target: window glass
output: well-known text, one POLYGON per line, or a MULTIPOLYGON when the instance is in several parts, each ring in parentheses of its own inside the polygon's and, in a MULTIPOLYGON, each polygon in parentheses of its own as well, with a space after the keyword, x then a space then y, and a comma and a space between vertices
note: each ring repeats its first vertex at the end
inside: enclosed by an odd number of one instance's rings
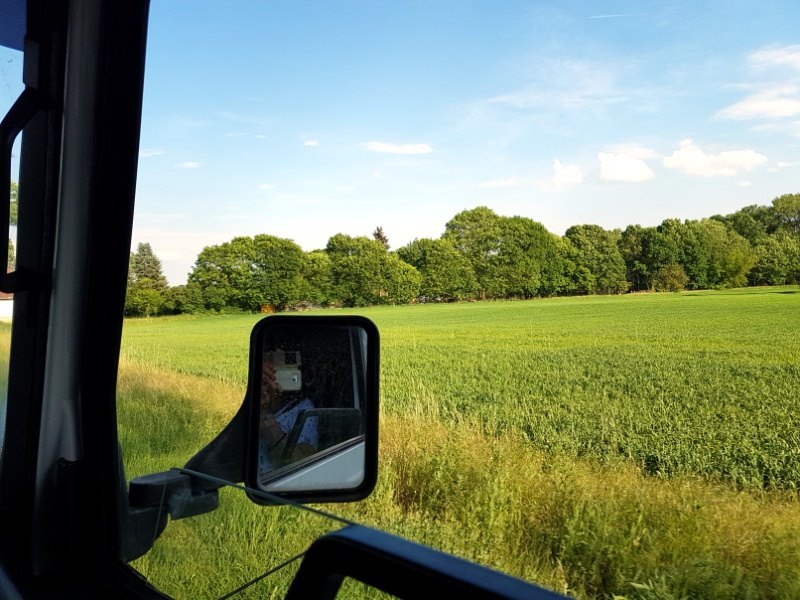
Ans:
MULTIPOLYGON (((136 210, 118 394, 120 436, 129 478, 182 465, 221 430, 240 406, 246 385, 249 330, 266 313, 292 311, 364 314, 381 330, 381 440, 379 486, 363 503, 329 506, 331 511, 577 597, 746 597, 759 588, 776 597, 798 597, 800 397, 800 43, 797 2, 616 2, 603 9, 593 2, 351 2, 193 3, 188 21, 185 6, 163 1, 152 3, 136 210)), ((332 524, 294 508, 256 507, 237 489, 225 489, 214 513, 170 523, 152 551, 132 564, 156 585, 178 598, 227 592, 299 553, 332 524)), ((281 595, 291 577, 284 570, 259 583, 258 593, 281 595)))
MULTIPOLYGON (((11 322, 13 310, 13 294, 0 292, 0 460, 2 460, 5 432, 6 407, 8 376, 8 366, 11 337, 11 322)), ((0 46, 0 114, 5 115, 22 91, 22 53, 0 46)), ((9 233, 9 269, 13 270, 16 245, 16 220, 19 144, 19 137, 13 146, 11 164, 11 223, 9 233)))

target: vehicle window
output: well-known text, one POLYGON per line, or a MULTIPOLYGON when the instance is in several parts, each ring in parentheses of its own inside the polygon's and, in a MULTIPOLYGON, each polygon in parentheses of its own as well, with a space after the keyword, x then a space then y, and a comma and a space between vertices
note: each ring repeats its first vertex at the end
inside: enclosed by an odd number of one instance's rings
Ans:
MULTIPOLYGON (((381 331, 381 439, 379 483, 369 500, 327 510, 580 598, 800 597, 800 460, 800 186, 800 6, 795 2, 523 2, 352 2, 194 3, 187 21, 185 5, 152 2, 136 206, 118 392, 119 429, 128 478, 181 466, 223 428, 241 404, 247 380, 249 330, 270 313, 363 314, 381 331)), ((174 597, 223 595, 302 552, 320 533, 339 525, 295 509, 255 506, 237 489, 225 489, 216 512, 170 523, 151 551, 132 565, 174 597)), ((283 595, 295 563, 246 593, 283 595)))
MULTIPOLYGON (((13 310, 13 294, 0 292, 0 461, 2 460, 5 431, 6 406, 8 373, 8 362, 11 339, 11 322, 13 310)), ((0 47, 0 114, 5 115, 22 91, 22 53, 5 47, 0 47)), ((17 138, 11 156, 11 185, 10 189, 11 205, 11 222, 8 234, 9 254, 9 269, 13 271, 16 239, 16 219, 19 143, 17 138)))

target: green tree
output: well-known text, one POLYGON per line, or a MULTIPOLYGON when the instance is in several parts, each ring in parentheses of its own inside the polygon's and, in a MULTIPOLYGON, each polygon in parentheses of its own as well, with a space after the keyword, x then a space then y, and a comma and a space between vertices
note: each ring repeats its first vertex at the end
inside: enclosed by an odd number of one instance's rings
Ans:
POLYGON ((379 241, 362 236, 354 237, 344 234, 339 233, 334 235, 329 239, 324 251, 333 259, 344 256, 359 256, 369 254, 374 254, 378 255, 387 253, 385 246, 379 241))
POLYGON ((659 268, 652 278, 652 287, 654 291, 680 292, 684 290, 689 280, 689 278, 680 264, 669 264, 659 268))
POLYGON ((500 251, 501 218, 489 208, 481 206, 470 210, 463 211, 454 216, 445 226, 445 231, 442 237, 452 243, 455 248, 469 260, 478 283, 478 294, 480 298, 490 297, 502 292, 502 276, 498 273, 496 257, 500 251))
POLYGON ((568 229, 565 234, 565 238, 569 241, 574 249, 573 255, 573 261, 578 268, 583 268, 591 274, 591 278, 581 277, 581 287, 590 287, 582 291, 588 293, 621 293, 627 291, 629 286, 626 276, 626 266, 619 248, 619 241, 621 236, 619 231, 608 231, 597 225, 576 225, 568 229))
POLYGON ((128 288, 126 295, 126 299, 124 312, 128 316, 140 316, 149 317, 161 314, 165 304, 165 294, 154 286, 154 282, 146 278, 137 281, 133 286, 128 288))
POLYGON ((739 287, 747 284, 747 274, 755 263, 756 257, 748 241, 740 235, 714 219, 704 219, 691 224, 696 228, 697 235, 707 254, 706 278, 704 287, 739 287))
POLYGON ((18 223, 18 186, 17 182, 12 181, 10 187, 10 225, 15 227, 18 223))
POLYGON ((746 239, 754 247, 765 240, 767 236, 775 231, 779 224, 776 217, 774 208, 770 206, 749 205, 729 215, 723 216, 716 215, 710 218, 722 222, 734 231, 746 239))
POLYGON ((566 267, 564 248, 558 237, 548 231, 542 224, 525 217, 514 216, 501 218, 499 224, 499 241, 497 254, 491 258, 491 262, 496 266, 493 292, 495 296, 527 298, 552 295, 561 291, 567 286, 566 267))
POLYGON ((390 244, 387 236, 381 226, 377 226, 372 235, 373 235, 373 239, 379 242, 384 246, 387 251, 390 249, 390 244))
POLYGON ((170 314, 200 314, 206 312, 205 302, 202 290, 197 283, 187 283, 189 284, 170 287, 164 297, 163 312, 170 314))
POLYGON ((237 282, 241 285, 246 278, 242 273, 247 271, 252 263, 252 239, 239 237, 219 245, 207 246, 202 249, 188 278, 188 282, 197 286, 201 291, 205 308, 212 311, 219 311, 234 304, 235 286, 237 282))
POLYGON ((291 240, 264 234, 253 237, 253 246, 252 279, 250 283, 254 302, 246 309, 256 310, 266 305, 282 310, 301 299, 304 289, 303 270, 305 266, 305 255, 301 247, 291 240))
POLYGON ((680 258, 680 249, 677 242, 673 237, 664 233, 658 228, 649 227, 643 229, 641 233, 642 252, 641 261, 648 276, 646 283, 648 289, 652 289, 652 278, 661 268, 670 264, 679 264, 680 258))
POLYGON ((302 294, 302 298, 316 305, 328 305, 336 302, 333 292, 332 275, 332 263, 328 254, 322 250, 315 250, 305 254, 305 258, 302 273, 304 284, 304 290, 302 294))
POLYGON ((768 237, 754 249, 756 257, 755 265, 749 274, 749 281, 755 285, 775 285, 792 284, 800 282, 800 240, 784 231, 780 231, 768 237))
POLYGON ((692 289, 705 289, 715 286, 719 278, 719 270, 715 265, 714 260, 722 254, 724 250, 715 250, 715 239, 721 239, 724 247, 726 236, 721 237, 714 232, 721 232, 725 226, 716 221, 707 220, 707 222, 695 221, 687 221, 682 224, 678 222, 674 227, 675 239, 680 248, 680 262, 685 275, 689 278, 686 285, 692 289))
POLYGON ((420 292, 421 276, 417 269, 403 261, 396 254, 387 254, 384 260, 383 273, 383 287, 381 297, 381 304, 406 304, 417 298, 420 292))
POLYGON ((630 225, 622 232, 618 241, 619 250, 625 264, 626 274, 626 280, 629 282, 631 289, 638 291, 649 289, 649 283, 652 277, 648 264, 644 260, 644 234, 645 228, 639 225, 630 225))
POLYGON ((796 234, 800 234, 800 194, 785 194, 773 199, 772 203, 777 221, 779 222, 781 226, 791 233, 796 234))
POLYGON ((218 311, 228 307, 249 311, 257 311, 268 305, 283 311, 288 305, 301 300, 305 287, 303 276, 305 257, 301 248, 291 240, 260 233, 253 238, 241 236, 219 245, 206 247, 201 251, 189 276, 189 282, 197 285, 202 290, 205 306, 209 309, 218 311))
POLYGON ((343 234, 336 234, 330 238, 325 250, 331 261, 331 274, 333 293, 337 300, 346 306, 364 306, 378 304, 395 304, 407 302, 419 294, 420 275, 412 266, 402 262, 397 256, 388 253, 385 246, 379 241, 363 237, 353 237, 343 234))
POLYGON ((131 253, 129 261, 128 284, 126 293, 125 314, 129 316, 154 316, 162 313, 165 306, 165 296, 169 286, 162 270, 161 262, 153 251, 149 243, 139 243, 136 252, 131 253))
POLYGON ((540 296, 551 296, 561 294, 575 294, 575 279, 574 274, 577 268, 571 256, 572 249, 569 241, 554 234, 550 234, 552 243, 543 270, 540 292, 540 296))
POLYGON ((737 287, 746 284, 746 275, 755 262, 755 256, 748 241, 719 219, 707 219, 681 222, 675 219, 664 220, 658 228, 659 234, 665 242, 672 260, 663 262, 658 268, 671 264, 680 264, 688 278, 688 287, 692 289, 700 289, 726 287, 737 287))
POLYGON ((135 282, 145 279, 149 280, 152 289, 163 292, 169 287, 167 280, 163 273, 161 261, 154 253, 149 243, 139 243, 136 252, 131 254, 129 269, 129 280, 135 282))
POLYGON ((423 298, 448 301, 459 300, 474 296, 477 288, 477 282, 471 265, 465 256, 458 252, 451 242, 445 239, 436 240, 424 238, 415 240, 397 250, 397 255, 405 262, 416 268, 421 275, 420 294, 423 298))

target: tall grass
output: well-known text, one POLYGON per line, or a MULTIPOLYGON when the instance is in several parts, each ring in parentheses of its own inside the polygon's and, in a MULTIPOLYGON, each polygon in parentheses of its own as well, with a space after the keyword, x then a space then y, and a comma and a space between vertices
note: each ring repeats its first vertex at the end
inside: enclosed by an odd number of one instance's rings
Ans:
MULTIPOLYGON (((796 400, 800 386, 800 296, 789 287, 707 293, 586 298, 369 309, 360 312, 376 321, 382 335, 382 413, 379 487, 368 501, 334 508, 339 513, 580 597, 677 598, 685 597, 800 598, 800 444, 796 400)), ((129 476, 179 466, 221 428, 240 402, 246 369, 247 337, 256 316, 128 321, 119 391, 120 428, 129 476)), ((327 525, 293 510, 255 507, 231 490, 216 513, 171 524, 153 551, 135 564, 159 586, 178 597, 211 597, 230 589, 304 547, 327 525)), ((282 592, 290 576, 284 573, 260 585, 256 597, 282 592)))

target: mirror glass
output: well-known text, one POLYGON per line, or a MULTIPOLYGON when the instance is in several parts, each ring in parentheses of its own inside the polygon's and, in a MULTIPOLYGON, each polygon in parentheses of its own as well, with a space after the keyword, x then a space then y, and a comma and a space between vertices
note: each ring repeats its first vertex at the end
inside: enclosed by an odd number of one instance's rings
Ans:
POLYGON ((272 493, 309 493, 323 490, 347 492, 364 488, 374 476, 368 474, 369 452, 374 454, 377 444, 377 333, 371 323, 351 318, 267 317, 257 326, 258 332, 254 335, 251 385, 256 421, 257 459, 255 466, 255 488, 272 493))

